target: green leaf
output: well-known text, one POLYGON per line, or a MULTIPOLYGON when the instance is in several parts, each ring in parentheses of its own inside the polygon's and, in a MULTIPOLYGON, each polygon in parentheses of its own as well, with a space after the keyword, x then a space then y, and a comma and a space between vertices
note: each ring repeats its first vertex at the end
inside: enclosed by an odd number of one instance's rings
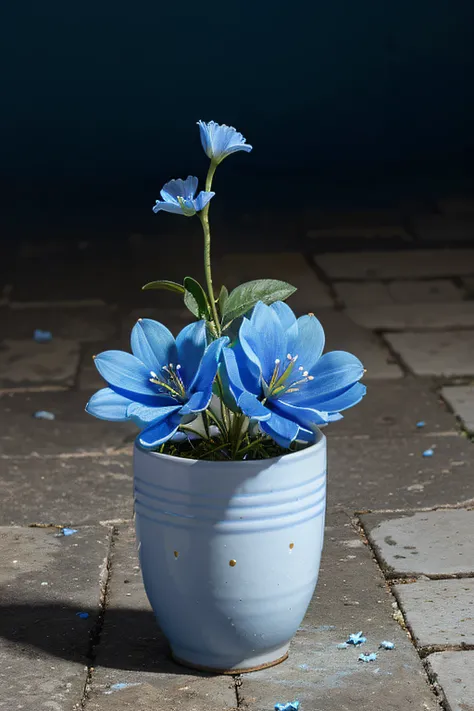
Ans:
POLYGON ((142 290, 161 289, 173 291, 173 292, 183 294, 185 293, 185 288, 180 284, 172 281, 164 280, 158 280, 145 284, 142 288, 142 290))
POLYGON ((243 315, 253 308, 259 300, 268 305, 276 301, 285 300, 295 292, 296 288, 286 282, 270 279, 263 279, 248 282, 236 287, 230 294, 226 302, 222 320, 222 324, 225 330, 233 320, 243 315))
POLYGON ((228 289, 224 286, 222 286, 219 295, 218 299, 219 309, 221 315, 224 313, 225 307, 229 294, 228 289))
POLYGON ((203 318, 210 321, 210 309, 207 297, 201 285, 197 281, 190 277, 185 277, 184 282, 184 287, 185 291, 184 300, 185 304, 194 316, 200 319, 203 318))

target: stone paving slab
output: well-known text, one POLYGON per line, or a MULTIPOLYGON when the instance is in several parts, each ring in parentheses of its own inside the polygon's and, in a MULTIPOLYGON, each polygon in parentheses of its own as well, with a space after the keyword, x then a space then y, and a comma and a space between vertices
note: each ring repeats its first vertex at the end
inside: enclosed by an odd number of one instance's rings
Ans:
POLYGON ((112 574, 107 596, 107 608, 88 701, 85 706, 86 711, 123 711, 131 706, 126 702, 128 697, 137 701, 145 711, 221 711, 233 709, 237 704, 234 682, 232 678, 194 673, 174 663, 169 656, 168 644, 156 622, 145 594, 138 564, 134 531, 132 526, 120 528, 115 540, 111 564, 112 574), (114 684, 140 684, 123 690, 114 690, 114 684), (146 704, 142 696, 142 684, 145 689, 146 704))
POLYGON ((40 455, 49 454, 97 452, 121 448, 138 434, 138 428, 131 423, 123 423, 109 422, 95 418, 85 412, 85 406, 92 393, 68 391, 64 392, 12 393, 0 395, 0 420, 2 424, 0 431, 0 453, 7 456, 30 455, 34 452, 40 455), (42 410, 55 414, 55 421, 36 419, 33 414, 42 410))
POLYGON ((366 711, 434 711, 438 706, 427 682, 419 658, 406 634, 392 617, 392 598, 378 569, 371 558, 370 551, 355 532, 346 517, 340 514, 328 517, 319 583, 305 619, 290 648, 290 657, 285 663, 260 672, 243 675, 240 691, 243 706, 251 711, 270 711, 276 703, 300 700, 302 711, 352 711, 357 708, 366 711), (363 630, 368 642, 361 647, 339 650, 336 645, 346 640, 349 634, 363 630), (358 662, 360 652, 367 653, 377 651, 377 661, 370 663, 358 662), (396 644, 393 651, 378 650, 381 640, 390 640, 396 644))
POLYGON ((415 640, 416 645, 424 648, 469 645, 474 645, 474 579, 470 578, 459 579, 419 581, 413 583, 394 586, 394 591, 401 607, 406 621, 415 640))
POLYGON ((130 455, 86 456, 61 457, 0 458, 0 523, 7 525, 15 524, 24 525, 32 523, 51 523, 65 525, 89 524, 106 520, 130 518, 133 513, 132 478, 132 461, 130 455))
POLYGON ((90 636, 98 619, 100 596, 100 583, 105 571, 105 560, 108 549, 108 529, 102 528, 84 527, 73 536, 57 538, 55 529, 0 528, 0 708, 6 710, 37 711, 41 709, 56 711, 70 711, 79 707, 86 681, 90 636), (83 620, 76 615, 78 611, 87 612, 90 616, 83 620))
POLYGON ((446 214, 418 215, 413 217, 410 222, 410 231, 419 239, 425 242, 442 243, 449 247, 454 242, 469 242, 474 240, 474 216, 471 214, 446 214))
POLYGON ((417 436, 430 437, 457 433, 459 428, 455 419, 439 396, 433 392, 433 386, 430 380, 409 377, 397 380, 367 382, 367 393, 363 400, 354 408, 344 411, 344 419, 328 426, 323 432, 329 437, 363 437, 373 439, 391 439, 395 437, 406 437, 417 436), (418 422, 425 422, 425 426, 420 428, 416 427, 418 422))
POLYGON ((347 316, 358 324, 368 329, 377 330, 417 330, 463 328, 474 328, 474 301, 461 301, 435 304, 425 303, 392 304, 382 305, 376 304, 371 306, 351 308, 346 309, 347 316))
POLYGON ((467 249, 445 250, 424 250, 380 251, 332 253, 315 255, 314 260, 325 272, 333 280, 351 279, 367 280, 433 278, 469 275, 474 274, 474 250, 467 249))
POLYGON ((345 307, 364 306, 371 306, 374 304, 390 304, 395 302, 390 292, 387 284, 380 282, 368 282, 364 283, 349 281, 340 281, 333 284, 334 289, 339 299, 345 307))
POLYGON ((456 196, 449 196, 438 201, 438 208, 441 213, 452 215, 462 215, 474 213, 474 197, 467 195, 460 195, 456 196))
POLYGON ((393 304, 413 304, 458 302, 463 300, 463 292, 450 280, 444 279, 436 280, 396 280, 388 282, 372 281, 363 282, 351 281, 343 281, 335 282, 333 286, 339 298, 345 306, 350 308, 357 307, 378 307, 393 304))
POLYGON ((441 687, 447 711, 474 711, 474 651, 456 651, 454 652, 438 652, 427 656, 427 661, 431 674, 435 677, 437 686, 441 687))
POLYGON ((374 379, 394 379, 401 378, 403 374, 400 368, 389 351, 378 336, 356 324, 340 311, 324 309, 316 309, 315 314, 321 322, 326 334, 326 350, 346 350, 353 353, 360 358, 367 370, 365 378, 369 380, 374 379))
POLYGON ((73 384, 75 375, 79 361, 79 344, 75 341, 63 339, 55 339, 49 343, 39 344, 33 341, 15 340, 8 339, 0 342, 0 389, 23 387, 53 384, 59 384, 66 387, 73 384))
POLYGON ((366 533, 383 569, 393 577, 424 575, 429 576, 470 575, 474 576, 474 509, 439 509, 435 511, 419 512, 404 515, 396 514, 364 514, 361 519, 366 533))
POLYGON ((2 325, 2 337, 12 339, 32 339, 35 329, 39 329, 52 332, 53 339, 58 338, 82 342, 95 341, 110 339, 117 335, 116 310, 111 307, 103 306, 85 306, 74 308, 62 308, 59 304, 48 308, 7 309, 2 325))
POLYGON ((461 279, 462 284, 464 293, 466 298, 472 300, 474 299, 474 277, 465 277, 461 279))
POLYGON ((474 495, 473 483, 474 467, 471 443, 462 437, 441 437, 431 440, 421 436, 386 440, 354 439, 343 438, 330 440, 328 448, 328 500, 331 507, 349 507, 352 511, 379 510, 431 507, 446 504, 454 504, 472 499, 474 495), (434 456, 425 459, 421 454, 430 447, 434 449, 434 456))
POLYGON ((402 360, 416 375, 441 377, 468 376, 474 375, 474 330, 466 331, 413 332, 397 333, 387 333, 384 337, 390 345, 395 353, 399 355, 402 360))
POLYGON ((395 280, 388 283, 387 287, 391 296, 396 303, 403 304, 434 303, 442 303, 457 302, 463 300, 463 292, 451 280, 445 279, 434 279, 430 280, 395 280))
POLYGON ((461 421, 463 426, 469 433, 474 434, 474 386, 446 386, 441 391, 441 395, 451 407, 456 415, 461 421))
POLYGON ((20 259, 12 266, 12 300, 19 302, 59 300, 103 299, 108 303, 115 303, 126 283, 131 262, 124 256, 115 239, 113 256, 109 254, 103 255, 93 254, 91 250, 77 251, 70 255, 56 255, 46 254, 20 259))
POLYGON ((294 252, 271 254, 265 253, 235 254, 227 255, 216 261, 214 275, 214 282, 225 284, 229 290, 244 282, 256 279, 266 278, 283 280, 297 287, 297 292, 288 300, 288 304, 297 311, 313 311, 318 307, 329 307, 333 305, 333 301, 325 284, 319 280, 312 268, 301 254, 294 252))

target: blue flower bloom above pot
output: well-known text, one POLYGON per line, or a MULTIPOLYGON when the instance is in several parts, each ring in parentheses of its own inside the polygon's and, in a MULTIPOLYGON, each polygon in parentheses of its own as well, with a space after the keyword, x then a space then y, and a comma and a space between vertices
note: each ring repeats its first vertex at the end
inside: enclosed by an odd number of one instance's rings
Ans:
POLYGON ((140 445, 148 449, 155 448, 172 437, 183 422, 188 422, 208 407, 212 396, 212 388, 223 347, 230 341, 227 337, 222 337, 207 345, 206 322, 202 320, 185 327, 175 339, 169 330, 162 324, 150 319, 142 319, 134 326, 131 336, 132 354, 116 350, 107 351, 95 357, 94 362, 99 372, 110 386, 100 390, 91 398, 86 407, 87 412, 101 419, 116 421, 132 420, 143 429, 138 438, 140 445))
POLYGON ((251 152, 252 146, 246 143, 243 135, 234 128, 225 124, 221 125, 213 121, 208 122, 198 121, 200 131, 201 143, 206 154, 214 163, 218 164, 225 158, 233 153, 240 151, 251 152))
POLYGON ((162 211, 184 215, 190 217, 201 211, 209 202, 216 193, 201 191, 195 199, 195 195, 198 187, 198 178, 193 176, 188 176, 187 180, 177 179, 172 180, 165 184, 160 193, 163 201, 157 200, 155 206, 152 208, 155 213, 162 211))
POLYGON ((364 372, 363 364, 353 355, 339 350, 322 355, 325 341, 324 331, 319 321, 311 314, 296 318, 291 309, 281 301, 268 306, 260 302, 255 307, 250 319, 244 318, 240 328, 238 341, 233 348, 223 349, 226 384, 238 407, 251 419, 258 420, 261 429, 283 447, 287 447, 296 439, 312 441, 317 427, 342 418, 340 411, 352 407, 362 399, 367 390, 359 381, 364 372))

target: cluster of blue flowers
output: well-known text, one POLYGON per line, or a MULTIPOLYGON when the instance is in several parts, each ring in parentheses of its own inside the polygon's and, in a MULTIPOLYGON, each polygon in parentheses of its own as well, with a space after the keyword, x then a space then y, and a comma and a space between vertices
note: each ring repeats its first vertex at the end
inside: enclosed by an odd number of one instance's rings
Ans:
MULTIPOLYGON (((97 392, 87 404, 86 411, 98 418, 114 421, 132 420, 142 429, 137 440, 142 447, 152 450, 178 435, 179 428, 188 425, 210 407, 217 378, 220 398, 235 416, 246 418, 253 432, 260 430, 259 437, 268 436, 286 449, 295 441, 313 442, 319 427, 342 418, 341 412, 362 400, 366 389, 359 381, 364 373, 363 364, 350 353, 336 351, 323 354, 325 339, 322 325, 312 313, 298 318, 284 302, 257 301, 241 322, 237 337, 231 341, 214 320, 212 329, 205 318, 186 326, 175 339, 165 325, 150 319, 142 319, 134 326, 131 336, 131 354, 123 351, 107 351, 95 357, 95 364, 108 386, 97 392)), ((172 180, 165 185, 153 210, 157 212, 161 210, 191 216, 203 210, 215 194, 209 190, 200 192, 196 197, 198 179, 191 176, 184 180, 172 180)), ((199 121, 202 146, 211 161, 212 171, 226 157, 234 152, 251 150, 242 135, 232 127, 199 121)), ((215 302, 211 293, 208 302, 215 302)))
POLYGON ((288 447, 294 440, 313 441, 317 427, 342 418, 340 412, 358 403, 365 394, 365 386, 358 382, 364 373, 362 363, 350 353, 335 351, 322 355, 324 344, 324 330, 314 315, 306 315, 297 319, 291 309, 281 301, 268 306, 259 301, 249 319, 243 318, 237 341, 231 345, 228 336, 223 336, 209 343, 205 320, 186 326, 175 339, 164 325, 149 319, 140 320, 132 330, 131 341, 132 354, 120 351, 107 351, 95 357, 95 366, 109 385, 92 396, 86 411, 99 418, 116 421, 132 420, 143 429, 138 439, 142 447, 154 449, 174 436, 181 424, 189 423, 210 406, 217 369, 221 372, 227 395, 249 419, 258 422, 260 429, 283 447, 288 447))

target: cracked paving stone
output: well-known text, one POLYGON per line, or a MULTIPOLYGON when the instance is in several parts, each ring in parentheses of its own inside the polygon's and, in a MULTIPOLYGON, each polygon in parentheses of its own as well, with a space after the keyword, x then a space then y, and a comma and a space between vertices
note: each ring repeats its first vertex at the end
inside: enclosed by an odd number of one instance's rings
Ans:
POLYGON ((385 338, 402 360, 416 375, 445 377, 474 375, 474 360, 472 356, 474 349, 474 330, 464 331, 406 332, 384 334, 385 338))
POLYGON ((0 459, 0 522, 6 525, 14 524, 23 525, 33 523, 50 523, 75 526, 83 524, 116 519, 128 519, 133 515, 132 462, 131 455, 116 455, 67 457, 40 457, 0 459))
POLYGON ((474 576, 474 511, 470 509, 440 509, 433 511, 419 512, 403 514, 363 514, 361 518, 365 530, 383 568, 394 577, 406 575, 446 576, 463 574, 474 576))
POLYGON ((441 390, 441 394, 445 401, 450 405, 453 410, 455 415, 459 418, 463 426, 469 433, 474 434, 474 386, 446 386, 441 390))
POLYGON ((24 339, 32 339, 34 331, 38 329, 52 332, 53 339, 58 338, 82 342, 97 341, 112 338, 116 335, 118 323, 115 323, 116 315, 116 310, 106 306, 63 308, 59 304, 53 308, 8 309, 2 331, 3 338, 19 340, 24 339))
POLYGON ((445 504, 454 504, 472 499, 473 493, 474 464, 471 450, 473 445, 462 437, 433 437, 432 441, 422 436, 387 440, 348 439, 329 440, 328 453, 328 501, 330 506, 345 507, 359 511, 366 510, 432 507, 445 504), (429 447, 434 449, 434 457, 424 458, 421 454, 429 447))
POLYGON ((392 597, 378 568, 371 557, 370 551, 352 527, 349 518, 342 514, 328 515, 326 537, 318 585, 306 616, 290 648, 290 655, 287 661, 270 669, 243 675, 240 691, 242 702, 248 711, 269 711, 277 701, 300 700, 302 710, 351 711, 358 709, 365 711, 436 711, 438 706, 424 673, 421 661, 406 634, 393 618, 392 597), (377 661, 370 664, 362 664, 357 660, 362 649, 355 647, 342 650, 336 647, 351 634, 361 630, 367 638, 362 651, 378 653, 377 661), (386 639, 395 642, 395 649, 391 651, 378 650, 380 642, 386 639))
POLYGON ((438 652, 427 656, 427 662, 432 674, 441 688, 446 704, 446 708, 450 711, 474 711, 474 651, 455 651, 453 652, 438 652))
POLYGON ((394 590, 403 614, 417 645, 424 648, 469 645, 474 645, 474 580, 467 578, 460 579, 436 580, 423 580, 408 584, 394 585, 394 590))
POLYGON ((176 664, 171 660, 167 642, 157 625, 145 594, 137 559, 135 534, 132 526, 124 526, 119 529, 114 545, 112 560, 112 576, 108 587, 107 608, 88 701, 85 711, 124 711, 133 707, 133 711, 232 711, 236 705, 234 682, 231 677, 207 675, 189 670, 176 664), (116 684, 140 684, 120 690, 113 690, 116 684))
POLYGON ((90 635, 98 619, 100 598, 100 585, 108 549, 108 530, 103 527, 84 527, 71 537, 57 537, 55 529, 28 529, 0 527, 0 708, 7 710, 37 711, 41 709, 56 711, 70 711, 80 706, 87 675, 90 635), (88 611, 88 619, 81 619, 76 615, 76 611, 88 611))
POLYGON ((79 342, 59 338, 47 343, 39 344, 32 340, 5 340, 0 343, 0 389, 17 388, 32 386, 53 385, 72 386, 79 362, 80 351, 79 342))
POLYGON ((331 444, 332 438, 345 437, 363 437, 374 439, 417 436, 422 435, 428 437, 450 434, 454 435, 458 433, 457 422, 440 397, 432 391, 433 386, 430 380, 408 378, 397 380, 367 382, 367 394, 356 407, 343 412, 344 419, 325 428, 324 432, 328 437, 331 446, 338 447, 337 443, 331 444), (417 428, 416 424, 423 420, 426 425, 422 428, 417 428))
POLYGON ((85 405, 93 392, 67 392, 14 393, 0 394, 0 418, 2 422, 0 433, 0 453, 7 456, 29 455, 33 452, 40 455, 70 453, 80 454, 86 452, 113 450, 122 447, 136 436, 138 428, 131 423, 122 423, 110 422, 98 419, 85 412, 85 405), (33 414, 41 409, 55 414, 55 421, 47 421, 34 418, 33 414))
POLYGON ((427 278, 446 277, 469 275, 474 273, 474 250, 464 249, 444 249, 424 250, 327 253, 313 256, 316 263, 333 279, 352 279, 371 280, 427 278))

